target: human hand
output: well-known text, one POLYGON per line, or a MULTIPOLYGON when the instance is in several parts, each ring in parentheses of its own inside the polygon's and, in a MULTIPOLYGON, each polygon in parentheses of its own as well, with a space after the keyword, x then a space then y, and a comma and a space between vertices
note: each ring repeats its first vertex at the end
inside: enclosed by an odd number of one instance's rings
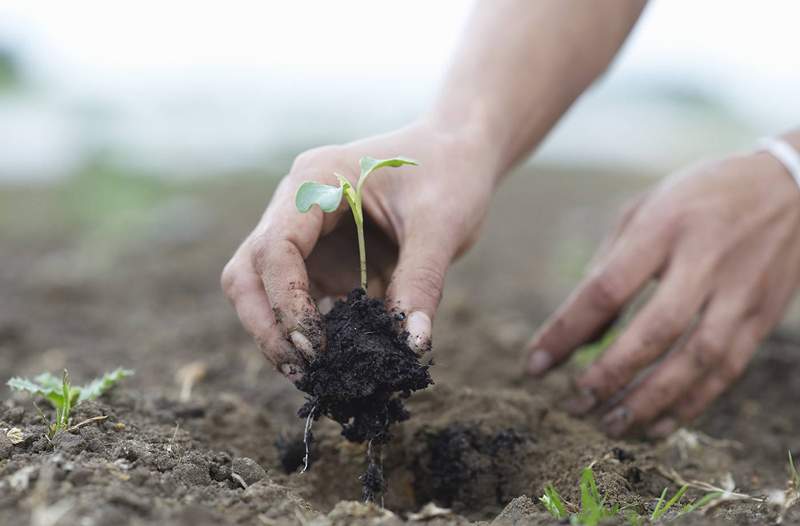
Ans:
POLYGON ((359 264, 354 223, 344 202, 335 213, 324 214, 316 206, 307 214, 297 212, 294 202, 295 191, 307 179, 338 186, 334 171, 354 182, 358 179, 358 159, 365 155, 380 158, 406 155, 420 162, 418 167, 391 168, 364 185, 365 230, 370 296, 385 296, 389 306, 407 314, 405 324, 411 347, 420 352, 429 346, 432 319, 440 300, 446 271, 452 260, 466 250, 475 240, 499 172, 491 155, 487 155, 481 143, 464 133, 452 133, 425 121, 395 132, 340 146, 330 146, 310 150, 297 157, 288 175, 280 182, 260 222, 231 258, 221 276, 222 285, 242 323, 271 362, 292 381, 300 380, 305 364, 326 346, 322 319, 315 300, 344 295, 359 284, 359 264))
POLYGON ((586 278, 529 343, 528 371, 536 376, 568 358, 576 348, 598 336, 649 281, 658 280, 655 292, 611 346, 575 382, 580 394, 566 404, 573 413, 584 414, 608 401, 614 405, 602 420, 607 433, 616 436, 640 428, 652 437, 663 436, 699 415, 744 371, 762 338, 779 322, 800 278, 800 190, 782 165, 766 152, 696 165, 670 177, 626 210, 617 228, 599 252, 586 278))

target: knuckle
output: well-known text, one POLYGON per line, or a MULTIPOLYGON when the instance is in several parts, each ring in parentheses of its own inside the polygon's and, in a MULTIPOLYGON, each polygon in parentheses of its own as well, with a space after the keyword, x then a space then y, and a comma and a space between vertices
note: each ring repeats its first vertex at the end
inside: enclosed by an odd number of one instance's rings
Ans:
POLYGON ((698 367, 703 370, 710 370, 719 365, 725 355, 725 349, 718 339, 707 333, 702 332, 697 334, 690 350, 693 360, 698 367))
POLYGON ((720 362, 719 375, 724 383, 727 385, 738 379, 745 371, 747 363, 746 361, 733 356, 720 362))
POLYGON ((594 364, 584 380, 587 385, 591 384, 593 390, 601 400, 608 399, 626 385, 629 377, 629 366, 623 362, 606 363, 603 359, 594 364))
POLYGON ((263 233, 256 236, 251 242, 250 250, 251 258, 251 263, 256 270, 262 273, 269 267, 269 259, 272 253, 272 244, 269 239, 267 233, 263 233))
POLYGON ((233 298, 235 290, 237 277, 234 268, 232 258, 225 266, 222 271, 220 278, 220 284, 222 289, 227 296, 233 298))
POLYGON ((410 284, 414 292, 432 302, 434 305, 438 305, 442 295, 442 287, 444 280, 444 271, 431 264, 423 264, 415 268, 410 284))
POLYGON ((590 304, 598 310, 603 311, 616 310, 625 300, 625 290, 621 281, 613 274, 606 272, 602 272, 592 279, 587 286, 586 293, 590 304))
POLYGON ((314 148, 306 151, 298 155, 295 159, 291 168, 291 172, 300 172, 320 168, 320 165, 329 164, 334 161, 340 156, 342 150, 341 146, 332 145, 314 148))

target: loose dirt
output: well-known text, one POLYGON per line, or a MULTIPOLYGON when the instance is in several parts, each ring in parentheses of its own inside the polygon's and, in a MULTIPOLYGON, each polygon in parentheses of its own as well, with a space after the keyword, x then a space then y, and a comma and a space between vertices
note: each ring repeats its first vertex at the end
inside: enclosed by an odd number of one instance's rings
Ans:
MULTIPOLYGON (((342 425, 322 416, 315 422, 310 471, 302 474, 303 422, 296 412, 308 399, 267 365, 241 327, 217 287, 220 268, 263 208, 270 186, 252 178, 167 191, 164 199, 128 210, 122 231, 112 225, 90 202, 76 214, 68 207, 74 188, 0 191, 0 379, 68 368, 76 384, 117 366, 134 368, 138 374, 100 400, 79 406, 74 422, 105 414, 108 418, 47 441, 43 422, 29 400, 6 393, 0 409, 0 524, 156 525, 241 524, 555 524, 538 501, 544 485, 552 482, 568 502, 577 504, 579 472, 591 463, 605 499, 647 515, 664 487, 677 490, 671 474, 719 485, 733 483, 738 491, 757 496, 786 486, 787 449, 800 458, 800 415, 792 401, 800 398, 798 334, 789 324, 764 345, 744 378, 692 428, 658 443, 609 439, 597 431, 593 420, 575 420, 558 409, 576 369, 571 363, 538 383, 523 377, 519 348, 576 279, 569 271, 570 254, 590 254, 621 199, 644 185, 635 178, 554 173, 533 178, 521 173, 504 188, 476 249, 451 272, 434 335, 436 367, 415 369, 401 386, 378 374, 371 383, 359 384, 321 376, 305 387, 313 399, 358 384, 382 416, 394 393, 426 386, 429 372, 437 384, 401 400, 412 417, 394 424, 382 449, 385 492, 370 505, 360 503, 369 437, 386 437, 385 431, 348 419, 355 413, 335 397, 325 402, 359 444, 342 436, 342 425), (14 445, 6 435, 12 427, 22 431, 23 441, 14 445), (189 365, 203 374, 179 375, 189 365)), ((778 518, 776 508, 754 502, 731 502, 707 514, 683 517, 678 524, 767 524, 778 518)), ((796 509, 785 518, 787 525, 800 520, 796 509)), ((393 357, 403 363, 411 357, 404 351, 393 357)))

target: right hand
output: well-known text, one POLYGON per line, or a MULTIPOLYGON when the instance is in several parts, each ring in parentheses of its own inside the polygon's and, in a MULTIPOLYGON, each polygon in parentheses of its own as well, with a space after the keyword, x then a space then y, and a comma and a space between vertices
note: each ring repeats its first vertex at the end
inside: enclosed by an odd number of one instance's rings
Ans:
POLYGON ((288 175, 280 182, 261 220, 226 265, 220 280, 242 323, 274 366, 294 383, 301 378, 305 365, 325 348, 325 329, 316 301, 324 297, 340 297, 359 284, 359 265, 354 223, 345 201, 335 213, 324 214, 317 206, 304 215, 295 209, 294 195, 301 182, 309 180, 336 185, 335 171, 356 183, 359 158, 366 155, 381 159, 401 155, 419 160, 419 167, 387 168, 371 177, 363 190, 369 295, 386 297, 387 306, 404 312, 410 347, 420 352, 430 347, 431 323, 441 298, 445 275, 450 263, 475 241, 500 171, 492 155, 486 155, 485 141, 447 132, 428 123, 419 123, 398 131, 340 146, 330 146, 310 150, 297 157, 288 175))

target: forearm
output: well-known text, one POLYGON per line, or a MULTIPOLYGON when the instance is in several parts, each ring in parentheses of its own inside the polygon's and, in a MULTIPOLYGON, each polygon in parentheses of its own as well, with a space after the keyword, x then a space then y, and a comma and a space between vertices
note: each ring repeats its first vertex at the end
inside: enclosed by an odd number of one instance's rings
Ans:
POLYGON ((487 146, 487 153, 496 157, 497 175, 504 173, 536 146, 574 101, 610 63, 641 13, 646 0, 617 0, 610 2, 575 0, 480 0, 467 26, 465 35, 431 114, 431 121, 444 128, 460 130, 487 146))

